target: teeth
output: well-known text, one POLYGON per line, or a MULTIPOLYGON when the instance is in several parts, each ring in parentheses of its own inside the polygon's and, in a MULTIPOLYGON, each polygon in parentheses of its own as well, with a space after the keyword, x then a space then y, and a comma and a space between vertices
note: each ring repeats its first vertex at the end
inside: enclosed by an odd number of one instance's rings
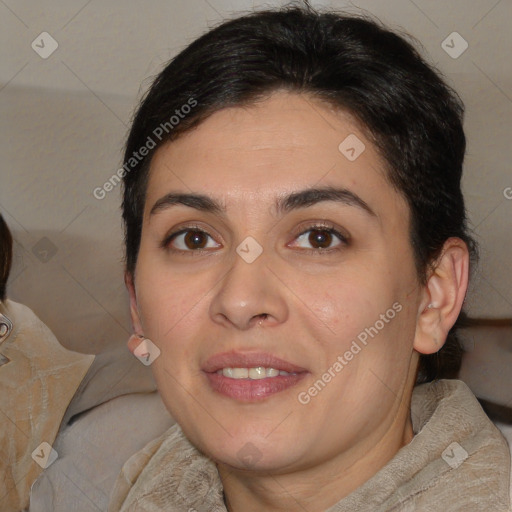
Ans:
POLYGON ((249 370, 246 368, 233 368, 232 371, 232 378, 237 379, 245 379, 249 377, 249 370))
POLYGON ((281 371, 273 368, 267 368, 259 366, 261 367, 245 368, 226 368, 220 369, 215 373, 221 374, 225 377, 236 379, 248 379, 255 380, 262 379, 270 377, 285 376, 290 375, 295 375, 295 373, 290 373, 285 371, 281 371))
POLYGON ((231 368, 225 368, 221 370, 222 374, 226 377, 234 378, 233 377, 233 369, 231 368))
POLYGON ((248 372, 248 375, 250 379, 261 379, 266 377, 266 371, 264 367, 257 367, 255 368, 250 368, 248 372))

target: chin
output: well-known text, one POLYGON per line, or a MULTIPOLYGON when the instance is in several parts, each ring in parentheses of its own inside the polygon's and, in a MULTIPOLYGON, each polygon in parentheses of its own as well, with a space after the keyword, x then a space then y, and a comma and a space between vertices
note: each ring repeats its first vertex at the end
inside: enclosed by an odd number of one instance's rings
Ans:
POLYGON ((199 443, 205 447, 202 451, 216 462, 242 471, 277 472, 296 463, 299 456, 297 452, 297 436, 289 435, 284 437, 290 441, 285 443, 281 436, 271 439, 272 435, 267 438, 255 433, 252 435, 248 434, 230 436, 226 434, 223 438, 205 439, 206 443, 199 443))

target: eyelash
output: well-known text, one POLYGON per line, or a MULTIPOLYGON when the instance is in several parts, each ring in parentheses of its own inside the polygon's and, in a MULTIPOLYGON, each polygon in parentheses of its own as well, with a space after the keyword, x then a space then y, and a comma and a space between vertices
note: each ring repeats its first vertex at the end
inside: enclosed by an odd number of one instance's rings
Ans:
MULTIPOLYGON (((324 254, 341 250, 341 247, 348 245, 349 241, 348 237, 339 232, 334 226, 327 224, 315 224, 307 227, 295 235, 293 239, 294 241, 311 231, 323 231, 335 236, 340 242, 339 246, 324 249, 312 248, 299 248, 299 250, 310 252, 316 254, 324 254)), ((200 233, 205 235, 212 239, 213 238, 206 230, 199 226, 195 225, 189 225, 191 226, 184 227, 167 235, 161 243, 161 247, 172 252, 183 254, 186 253, 190 255, 207 252, 210 249, 192 249, 186 250, 173 248, 170 244, 179 236, 187 233, 191 231, 200 233)))

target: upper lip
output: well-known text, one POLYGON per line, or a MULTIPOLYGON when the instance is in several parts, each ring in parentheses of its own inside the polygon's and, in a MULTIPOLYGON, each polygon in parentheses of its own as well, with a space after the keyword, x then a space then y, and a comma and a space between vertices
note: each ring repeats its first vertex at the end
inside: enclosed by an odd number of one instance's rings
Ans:
POLYGON ((201 369, 208 373, 212 373, 224 368, 246 368, 261 367, 272 368, 290 373, 299 373, 306 372, 306 369, 279 358, 268 353, 242 352, 231 351, 217 354, 208 359, 201 369))

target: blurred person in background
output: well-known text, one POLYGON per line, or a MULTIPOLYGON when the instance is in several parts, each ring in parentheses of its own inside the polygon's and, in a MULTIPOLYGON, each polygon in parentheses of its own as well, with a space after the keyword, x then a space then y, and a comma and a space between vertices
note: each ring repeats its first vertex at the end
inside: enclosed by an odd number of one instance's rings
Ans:
POLYGON ((63 348, 47 326, 27 307, 7 298, 7 286, 12 260, 12 237, 4 218, 0 215, 0 410, 0 450, 2 454, 0 461, 0 510, 7 512, 18 512, 28 506, 30 487, 46 466, 54 462, 56 454, 52 447, 68 405, 94 360, 94 355, 79 354, 63 348))

